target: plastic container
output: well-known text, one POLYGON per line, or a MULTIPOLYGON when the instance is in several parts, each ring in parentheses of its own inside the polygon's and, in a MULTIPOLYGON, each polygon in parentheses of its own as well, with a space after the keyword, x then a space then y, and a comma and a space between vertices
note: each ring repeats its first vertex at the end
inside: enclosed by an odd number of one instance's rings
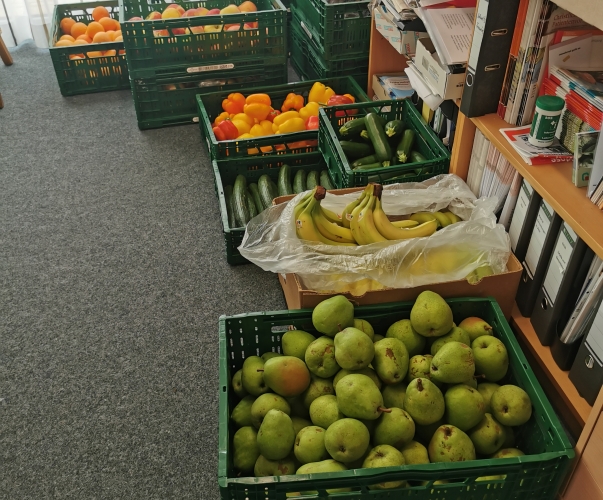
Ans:
MULTIPOLYGON (((146 18, 153 11, 162 12, 169 2, 161 0, 120 0, 120 19, 129 68, 132 79, 171 76, 184 76, 191 73, 236 70, 244 63, 254 61, 258 63, 268 58, 287 57, 287 10, 279 0, 255 0, 258 12, 224 15, 185 17, 170 19, 128 21, 134 17, 146 18), (239 25, 239 31, 224 31, 193 33, 206 25, 221 26, 226 24, 239 25), (258 28, 246 29, 244 24, 258 23, 258 28)), ((190 2, 176 1, 185 9, 204 7, 208 9, 216 8, 221 9, 233 2, 229 0, 210 0, 190 2)))
POLYGON ((539 96, 536 101, 535 112, 532 124, 528 138, 528 142, 533 145, 539 147, 547 147, 553 144, 557 127, 565 102, 561 97, 555 96, 539 96))
MULTIPOLYGON (((219 451, 218 479, 222 499, 235 500, 258 499, 281 500, 300 498, 350 500, 389 500, 407 498, 418 500, 501 500, 554 499, 558 489, 568 470, 574 451, 561 425, 518 344, 496 301, 483 298, 447 299, 457 323, 469 316, 480 316, 493 327, 494 335, 504 343, 509 353, 510 369, 503 382, 518 384, 529 394, 533 405, 532 418, 516 430, 517 446, 525 452, 526 456, 504 459, 488 459, 451 463, 439 463, 375 469, 358 469, 335 473, 257 478, 238 476, 232 465, 231 441, 234 430, 229 423, 230 412, 237 402, 229 382, 231 377, 242 365, 245 357, 271 351, 281 351, 281 334, 292 329, 300 329, 316 334, 311 321, 312 309, 244 314, 229 317, 221 316, 219 323, 220 362, 219 451), (428 481, 426 485, 392 490, 369 490, 368 486, 376 483, 396 480, 428 481), (346 493, 326 493, 326 489, 348 487, 353 491, 346 493), (300 497, 293 492, 320 491, 319 495, 300 497), (503 479, 476 480, 483 476, 505 475, 503 479), (449 480, 448 484, 434 485, 433 480, 449 480)), ((355 307, 355 316, 369 321, 377 333, 383 334, 392 323, 409 317, 413 302, 399 302, 383 305, 355 307)))
POLYGON ((312 153, 256 158, 239 159, 235 162, 221 160, 212 162, 214 171, 215 187, 218 198, 222 220, 227 262, 232 265, 245 264, 250 262, 239 254, 238 248, 242 242, 245 232, 245 228, 230 228, 228 220, 224 190, 225 185, 234 185, 235 178, 240 174, 244 175, 248 184, 255 182, 264 174, 268 174, 276 184, 280 167, 285 163, 291 167, 292 178, 299 169, 308 171, 317 170, 320 174, 320 170, 326 170, 326 166, 320 153, 314 152, 312 153))
POLYGON ((87 24, 93 20, 91 13, 95 6, 104 5, 108 10, 111 18, 118 19, 118 2, 109 0, 102 3, 94 2, 71 4, 61 4, 55 6, 49 39, 49 50, 57 78, 58 84, 62 95, 67 96, 124 89, 128 89, 130 86, 128 70, 123 42, 112 42, 93 44, 62 47, 53 46, 63 34, 60 28, 60 21, 65 17, 71 17, 77 22, 82 22, 87 24), (87 57, 87 52, 111 51, 116 50, 115 56, 87 57), (77 55, 78 59, 69 59, 77 55))
MULTIPOLYGON (((237 161, 241 158, 249 158, 248 149, 258 149, 257 156, 272 156, 276 154, 296 154, 317 151, 317 142, 318 132, 314 130, 241 140, 217 141, 212 129, 212 124, 216 117, 223 111, 221 106, 223 99, 227 97, 230 92, 216 92, 197 96, 198 114, 201 133, 202 138, 207 147, 212 159, 237 161), (301 141, 314 141, 309 144, 295 144, 301 141)), ((287 95, 292 92, 303 95, 307 99, 308 94, 315 81, 313 80, 282 85, 260 86, 243 89, 244 95, 256 93, 266 93, 270 96, 274 109, 279 109, 287 95)), ((368 96, 352 78, 346 77, 322 79, 320 81, 340 94, 350 93, 355 96, 358 102, 369 102, 368 96)))
POLYGON ((369 182, 377 182, 384 184, 403 182, 418 182, 449 171, 450 153, 408 100, 388 100, 368 103, 337 106, 319 111, 319 149, 323 154, 327 163, 332 180, 337 188, 364 186, 369 182), (377 112, 387 120, 402 119, 407 127, 415 131, 414 150, 418 150, 428 161, 416 162, 369 170, 354 171, 339 144, 339 128, 346 122, 352 119, 364 116, 369 112, 377 112), (357 110, 357 114, 340 117, 336 116, 336 112, 357 110))

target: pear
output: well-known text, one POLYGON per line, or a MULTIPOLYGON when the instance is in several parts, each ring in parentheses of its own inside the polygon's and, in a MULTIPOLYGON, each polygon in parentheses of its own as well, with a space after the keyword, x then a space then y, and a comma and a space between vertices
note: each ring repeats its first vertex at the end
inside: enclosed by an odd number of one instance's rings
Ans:
POLYGON ((434 292, 428 291, 423 291, 417 298, 411 310, 410 319, 413 328, 417 332, 425 337, 439 337, 444 335, 450 331, 453 325, 453 316, 452 311, 449 306, 441 296, 434 292))
POLYGON ((269 387, 265 384, 263 375, 264 365, 264 361, 258 356, 250 356, 245 358, 242 369, 242 385, 246 392, 251 395, 256 397, 262 394, 269 392, 269 387))
POLYGON ((339 332, 348 327, 352 327, 354 323, 354 308, 352 303, 343 295, 336 295, 319 303, 314 309, 312 315, 312 322, 316 330, 321 333, 328 336, 333 337, 339 332))
POLYGON ((523 456, 526 454, 520 450, 516 448, 503 448, 499 450, 494 454, 493 454, 491 458, 509 458, 523 456))
POLYGON ((287 331, 282 337, 282 346, 284 355, 297 357, 303 361, 305 360, 305 353, 307 348, 316 338, 311 334, 301 330, 294 330, 292 331, 287 331))
MULTIPOLYGON (((409 362, 409 368, 407 376, 408 383, 409 382, 416 378, 426 378, 431 380, 430 375, 431 361, 432 363, 433 356, 429 354, 423 355, 417 355, 412 357, 409 362)), ((431 381, 439 386, 441 385, 439 382, 431 381)))
POLYGON ((310 406, 310 417, 314 425, 327 429, 332 423, 346 417, 339 409, 336 396, 332 395, 323 395, 314 400, 310 406))
POLYGON ((404 400, 405 398, 407 385, 403 383, 399 384, 385 386, 382 391, 384 406, 387 408, 397 407, 398 408, 403 409, 404 400))
MULTIPOLYGON (((307 390, 302 395, 303 406, 309 410, 312 402, 319 397, 328 394, 334 394, 332 379, 328 378, 322 378, 312 374, 311 378, 311 382, 307 390)), ((309 411, 307 415, 309 416, 309 411)))
POLYGON ((444 397, 446 406, 446 422, 464 431, 467 431, 479 423, 484 415, 484 403, 483 398, 478 390, 464 384, 461 384, 450 387, 446 392, 444 397))
POLYGON ((267 352, 263 354, 262 353, 261 358, 264 362, 265 363, 270 359, 282 356, 282 354, 275 352, 267 352))
POLYGON ((359 374, 351 374, 341 379, 338 384, 337 399, 337 403, 340 411, 347 417, 361 419, 374 420, 378 418, 385 409, 383 406, 383 398, 377 387, 374 383, 368 376, 359 374))
POLYGON ((474 445, 477 452, 484 455, 489 455, 494 453, 500 449, 505 439, 505 431, 502 425, 493 418, 491 414, 486 413, 478 424, 469 431, 469 436, 474 445))
POLYGON ((490 403, 492 411, 492 415, 501 423, 508 426, 518 426, 524 424, 530 419, 532 412, 532 407, 529 395, 522 389, 514 385, 503 385, 492 394, 490 403))
POLYGON ((264 369, 264 383, 274 392, 284 397, 294 397, 304 392, 308 387, 310 383, 310 373, 305 363, 297 357, 289 356, 279 356, 281 357, 272 358, 265 362, 264 369))
POLYGON ((455 462, 473 460, 477 459, 474 446, 469 436, 461 430, 451 425, 442 425, 435 432, 428 446, 429 457, 431 462, 455 462))
POLYGON ((333 376, 338 372, 340 368, 335 359, 335 345, 333 339, 329 337, 322 336, 311 343, 307 348, 305 354, 305 362, 311 373, 323 378, 328 378, 333 376))
POLYGON ((244 388, 242 384, 242 370, 238 370, 232 378, 232 384, 233 390, 238 397, 242 399, 248 394, 244 388))
POLYGON ((480 375, 485 375, 486 379, 491 382, 496 382, 502 379, 506 375, 509 365, 509 359, 507 350, 504 344, 497 337, 484 335, 475 339, 471 345, 473 352, 476 373, 480 375))
POLYGON ((270 460, 260 455, 257 460, 254 467, 254 475, 257 477, 263 477, 287 475, 295 474, 296 468, 295 458, 292 454, 280 460, 270 460))
POLYGON ((374 335, 374 330, 370 323, 367 320, 355 318, 353 326, 364 333, 373 341, 374 335))
POLYGON ((430 350, 433 357, 441 347, 445 344, 453 341, 460 342, 466 345, 471 345, 470 337, 464 330, 459 327, 453 327, 447 334, 443 336, 436 339, 432 344, 430 350))
POLYGON ((514 431, 512 427, 502 425, 505 432, 505 438, 501 447, 501 449, 504 448, 514 448, 515 446, 515 436, 514 431))
POLYGON ((349 370, 343 369, 338 372, 335 376, 333 380, 333 387, 336 394, 337 390, 337 385, 340 380, 344 377, 351 374, 362 374, 368 376, 381 391, 382 383, 378 376, 372 368, 368 367, 360 370, 349 370))
POLYGON ((369 431, 363 423, 353 418, 344 418, 333 423, 326 431, 324 441, 327 450, 331 457, 336 460, 345 464, 358 459, 364 454, 369 445, 370 438, 369 431))
POLYGON ((405 345, 400 340, 393 338, 386 338, 374 344, 374 353, 373 366, 380 379, 386 384, 394 384, 401 383, 404 379, 408 371, 409 361, 408 352, 405 345))
POLYGON ((484 400, 484 413, 492 413, 490 403, 492 394, 501 386, 497 384, 489 382, 485 382, 478 384, 477 388, 484 400))
POLYGON ((267 413, 272 409, 277 409, 282 411, 288 415, 290 415, 291 411, 290 405, 288 403, 283 397, 272 393, 268 393, 259 396, 253 403, 251 407, 251 417, 252 425, 257 429, 259 429, 267 413))
MULTIPOLYGON (((372 448, 372 445, 369 441, 369 445, 367 448, 365 452, 361 457, 356 460, 352 462, 346 463, 348 470, 357 469, 361 469, 363 466, 364 461, 369 454, 372 448)), ((362 423, 370 422, 372 425, 375 421, 362 421, 362 423)), ((369 428, 369 432, 370 434, 370 430, 369 428)))
POLYGON ((261 455, 270 460, 281 460, 288 456, 292 451, 295 439, 295 431, 290 417, 281 410, 271 409, 266 414, 259 429, 257 437, 257 442, 261 455))
POLYGON ((236 405, 231 414, 231 419, 238 427, 251 426, 252 424, 251 410, 253 403, 256 399, 252 396, 246 396, 236 405))
POLYGON ((434 423, 443 417, 445 412, 445 402, 442 393, 438 387, 429 380, 424 378, 416 378, 408 384, 404 404, 404 409, 411 417, 416 424, 421 425, 426 425, 434 423))
MULTIPOLYGON (((369 453, 362 464, 362 468, 373 468, 396 467, 405 465, 405 460, 403 454, 394 447, 386 444, 375 446, 369 453)), ((391 481, 374 484, 369 486, 369 489, 379 489, 377 490, 399 488, 406 485, 406 481, 391 481)))
POLYGON ((386 338, 396 338, 404 343, 408 351, 409 357, 411 357, 422 353, 425 347, 426 339, 414 330, 409 319, 403 319, 391 325, 386 332, 386 338))
POLYGON ((431 424, 424 425, 420 425, 415 422, 415 437, 423 443, 428 445, 435 432, 440 426, 444 424, 444 419, 442 418, 431 424))
POLYGON ((413 440, 405 445, 399 449, 403 456, 407 465, 418 464, 426 464, 430 463, 427 448, 420 443, 413 440))
MULTIPOLYGON (((476 377, 470 377, 469 379, 462 382, 461 384, 466 385, 473 388, 473 389, 477 389, 478 385, 476 377)), ((454 386, 460 384, 452 384, 447 387, 447 389, 454 386)))
POLYGON ((243 472, 249 472, 253 470, 256 462, 260 454, 257 442, 257 432, 255 428, 250 426, 240 428, 234 435, 233 440, 234 455, 233 453, 233 464, 236 469, 243 472))
POLYGON ((360 370, 368 367, 373 359, 375 350, 372 340, 363 332, 353 327, 349 327, 335 335, 334 341, 336 362, 342 368, 348 370, 360 370))
MULTIPOLYGON (((290 416, 294 417, 293 416, 305 419, 309 419, 309 405, 307 408, 304 403, 304 397, 308 392, 308 388, 302 395, 290 398, 286 398, 291 408, 290 416)), ((311 385, 312 383, 312 377, 311 379, 311 385)))
POLYGON ((375 429, 372 435, 374 445, 390 445, 399 448, 412 441, 415 433, 415 423, 407 412, 398 408, 391 408, 391 412, 382 414, 376 421, 375 429))
POLYGON ((326 460, 329 456, 325 447, 324 441, 325 433, 325 429, 317 426, 310 426, 301 430, 296 437, 294 447, 294 455, 301 464, 311 463, 326 460))
POLYGON ((291 416, 292 423, 294 428, 295 435, 297 436, 302 429, 306 427, 312 426, 312 422, 306 419, 294 416, 291 416))
POLYGON ((375 343, 385 338, 384 336, 379 334, 375 334, 373 340, 374 344, 375 343))
POLYGON ((455 384, 462 383, 470 378, 474 376, 475 368, 473 354, 471 348, 465 344, 453 341, 447 343, 441 347, 432 360, 430 370, 430 379, 436 381, 443 383, 455 384))
POLYGON ((342 463, 332 459, 328 459, 319 462, 304 464, 297 470, 296 474, 312 474, 316 473, 337 472, 344 471, 348 468, 342 463))
POLYGON ((467 332, 470 338, 471 343, 477 338, 481 336, 488 335, 492 335, 493 330, 491 326, 486 322, 480 318, 476 317, 468 317, 463 320, 458 326, 467 332))

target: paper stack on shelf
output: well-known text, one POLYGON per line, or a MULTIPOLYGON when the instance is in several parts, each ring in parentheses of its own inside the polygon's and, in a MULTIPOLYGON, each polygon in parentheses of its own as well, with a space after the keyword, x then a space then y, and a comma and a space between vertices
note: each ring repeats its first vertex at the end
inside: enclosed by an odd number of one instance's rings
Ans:
POLYGON ((479 190, 486 163, 488 152, 491 145, 490 141, 487 140, 480 130, 476 130, 469 166, 467 180, 467 184, 475 195, 475 196, 479 196, 479 190))
POLYGON ((504 225, 506 230, 509 231, 511 223, 517 202, 523 179, 524 178, 516 170, 513 178, 509 192, 506 199, 498 222, 503 225, 504 225))
POLYGON ((500 132, 527 164, 532 165, 539 165, 560 162, 572 161, 574 155, 569 151, 555 138, 553 145, 546 147, 538 147, 534 146, 528 142, 528 138, 531 125, 513 128, 506 128, 500 129, 500 132))

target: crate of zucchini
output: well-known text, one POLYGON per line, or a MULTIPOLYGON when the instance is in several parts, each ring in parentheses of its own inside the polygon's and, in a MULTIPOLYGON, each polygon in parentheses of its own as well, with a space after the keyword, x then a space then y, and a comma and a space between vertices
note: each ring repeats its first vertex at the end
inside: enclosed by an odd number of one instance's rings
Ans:
POLYGON ((352 105, 344 105, 320 110, 319 147, 325 158, 333 181, 337 188, 363 186, 370 182, 378 182, 384 184, 403 182, 419 182, 439 174, 448 173, 450 154, 441 141, 427 125, 411 103, 406 100, 392 100, 352 105), (343 113, 347 116, 336 116, 343 113))
POLYGON ((263 158, 255 158, 239 159, 235 162, 220 160, 213 162, 216 192, 218 196, 222 219, 227 261, 231 265, 249 263, 239 254, 238 249, 243 239, 246 223, 252 218, 271 205, 274 198, 283 195, 302 192, 319 184, 327 188, 333 189, 320 152, 301 154, 263 158))

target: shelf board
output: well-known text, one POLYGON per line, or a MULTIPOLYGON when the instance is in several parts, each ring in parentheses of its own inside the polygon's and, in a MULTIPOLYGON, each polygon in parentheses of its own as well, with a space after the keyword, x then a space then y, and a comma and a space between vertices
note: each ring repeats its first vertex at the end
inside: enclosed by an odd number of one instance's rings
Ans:
POLYGON ((571 174, 572 166, 570 162, 535 166, 527 165, 498 129, 512 127, 494 113, 477 118, 471 119, 476 126, 494 145, 531 185, 590 247, 599 257, 603 258, 603 211, 598 209, 586 196, 586 188, 576 188, 571 181, 571 174))

